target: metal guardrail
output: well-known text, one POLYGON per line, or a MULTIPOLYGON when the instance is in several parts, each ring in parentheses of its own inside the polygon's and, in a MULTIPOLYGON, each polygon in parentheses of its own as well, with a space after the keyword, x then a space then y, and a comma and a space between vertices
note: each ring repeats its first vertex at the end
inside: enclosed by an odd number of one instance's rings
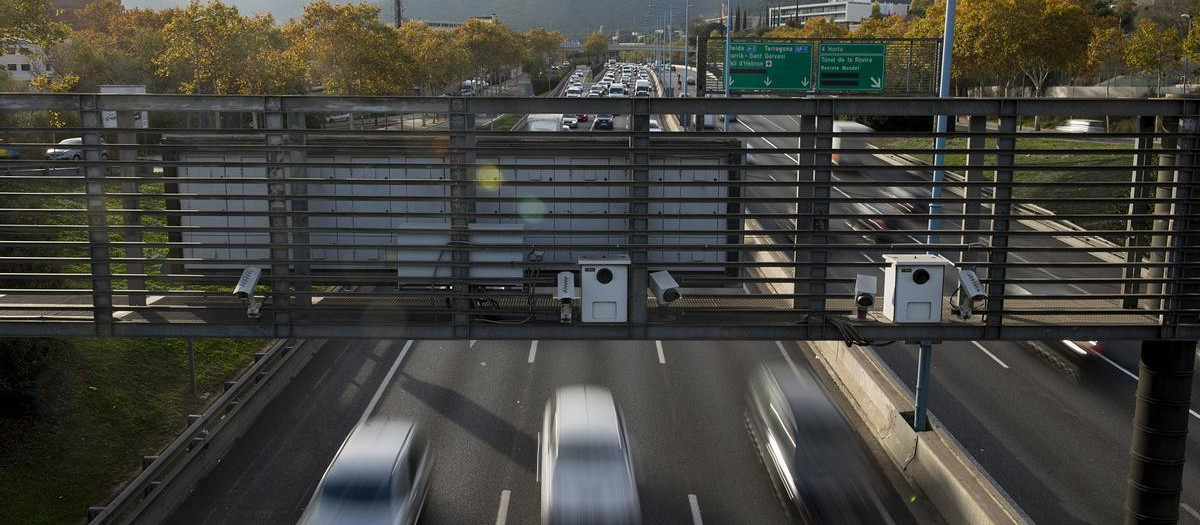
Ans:
POLYGON ((1200 339, 1193 239, 1197 101, 1184 99, 1133 100, 856 98, 740 99, 389 98, 22 94, 0 97, 0 111, 76 113, 80 124, 64 129, 29 127, 0 129, 9 146, 30 151, 69 135, 84 137, 84 159, 51 162, 35 158, 0 161, 4 202, 0 219, 0 335, 35 335, 52 323, 62 335, 278 337, 840 339, 851 333, 867 340, 1100 338, 1200 339), (850 318, 855 273, 881 273, 883 254, 932 252, 977 270, 989 292, 971 319, 912 326, 850 318), (579 256, 627 254, 631 257, 627 322, 561 324, 553 290, 558 271, 579 271, 579 256), (942 113, 966 117, 972 125, 951 132, 946 170, 964 175, 943 183, 942 213, 933 217, 929 169, 876 163, 877 155, 927 154, 935 133, 923 131, 845 131, 840 122, 853 117, 925 118, 942 113), (474 115, 504 113, 615 113, 631 128, 587 133, 513 133, 474 130, 474 115), (439 113, 451 122, 446 131, 311 130, 307 123, 338 113, 439 113), (1120 131, 1099 136, 1126 141, 1112 147, 1060 132, 1017 132, 1018 119, 1029 116, 1109 115, 1120 131), (651 114, 738 114, 731 132, 648 132, 651 114), (247 318, 246 304, 229 293, 242 266, 263 266, 262 318, 247 318), (666 268, 676 273, 685 297, 666 306, 645 294, 648 272, 666 268), (152 129, 100 129, 101 111, 150 111, 152 129), (256 122, 257 128, 196 129, 191 115, 216 111, 228 122, 256 122), (372 291, 315 292, 334 285, 373 285, 372 291), (765 283, 773 293, 750 293, 746 285, 765 283), (1030 215, 1037 205, 1055 213, 1030 215))
POLYGON ((279 340, 266 350, 255 355, 255 361, 235 382, 227 383, 225 391, 200 415, 188 416, 188 427, 157 456, 143 457, 143 470, 107 506, 88 508, 88 525, 121 524, 147 524, 162 523, 208 471, 246 430, 265 406, 309 360, 315 348, 303 349, 304 341, 285 341, 279 340))

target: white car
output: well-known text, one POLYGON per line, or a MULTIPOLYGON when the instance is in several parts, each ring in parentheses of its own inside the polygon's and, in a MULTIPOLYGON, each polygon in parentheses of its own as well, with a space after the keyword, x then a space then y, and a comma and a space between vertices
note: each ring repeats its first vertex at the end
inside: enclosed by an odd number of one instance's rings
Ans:
MULTIPOLYGON (((81 137, 75 137, 62 140, 57 143, 58 147, 54 147, 46 150, 45 157, 48 160, 81 160, 84 156, 84 151, 81 137)), ((100 159, 108 160, 108 152, 102 149, 100 153, 100 159)), ((100 140, 100 145, 106 145, 105 140, 100 140)))
POLYGON ((562 118, 562 124, 567 127, 574 129, 578 127, 578 120, 577 116, 573 115, 564 114, 562 118))
POLYGON ((649 132, 662 132, 662 129, 659 123, 656 119, 649 119, 649 132))
POLYGON ((376 417, 356 427, 345 440, 318 484, 314 494, 300 520, 299 525, 321 525, 335 523, 394 525, 414 525, 418 520, 428 494, 432 461, 428 439, 416 423, 408 420, 376 417))
POLYGON ((541 491, 541 525, 582 524, 640 525, 641 512, 631 453, 622 416, 609 390, 593 385, 576 385, 559 388, 545 407, 539 459, 541 491))

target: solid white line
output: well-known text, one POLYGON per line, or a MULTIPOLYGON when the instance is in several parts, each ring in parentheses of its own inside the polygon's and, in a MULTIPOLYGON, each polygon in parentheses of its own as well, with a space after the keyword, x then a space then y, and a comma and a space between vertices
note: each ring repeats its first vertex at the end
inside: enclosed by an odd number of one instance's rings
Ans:
POLYGON ((779 341, 775 341, 776 344, 782 355, 794 373, 797 377, 803 379, 803 378, 797 367, 794 362, 785 350, 784 345, 779 341))
POLYGON ((1200 522, 1200 514, 1192 507, 1186 503, 1181 503, 1181 508, 1184 510, 1194 518, 1200 522))
POLYGON ((661 340, 656 340, 655 343, 657 351, 658 359, 660 364, 665 364, 665 357, 663 348, 661 340))
POLYGON ((879 514, 884 518, 886 525, 896 525, 890 516, 890 515, 873 488, 867 488, 868 495, 879 512, 879 514))
POLYGON ((496 525, 506 525, 507 517, 510 495, 510 490, 502 490, 498 513, 496 521, 496 525))
POLYGON ((1129 377, 1136 381, 1139 379, 1138 375, 1126 369, 1106 356, 1102 354, 1094 354, 1129 377))
MULTIPOLYGON (((1098 353, 1093 355, 1097 356, 1115 368, 1134 380, 1135 382, 1139 380, 1138 376, 1120 365, 1106 356, 1098 353)), ((1189 409, 1189 414, 1196 419, 1200 419, 1200 414, 1193 409, 1189 409)), ((1196 518, 1200 520, 1200 517, 1196 518)))
POLYGON ((688 496, 693 522, 694 525, 703 525, 697 498, 694 494, 689 494, 688 496))
POLYGON ((538 344, 538 340, 533 340, 531 343, 529 352, 528 357, 528 363, 534 363, 537 351, 538 344))
POLYGON ((413 344, 413 340, 408 340, 397 357, 360 418, 359 423, 360 425, 365 422, 374 411, 383 394, 392 381, 399 368, 413 344))
POLYGON ((1006 369, 1011 368, 1006 364, 990 351, 980 343, 976 341, 971 341, 974 345, 986 354, 993 360, 1001 366, 1006 369))

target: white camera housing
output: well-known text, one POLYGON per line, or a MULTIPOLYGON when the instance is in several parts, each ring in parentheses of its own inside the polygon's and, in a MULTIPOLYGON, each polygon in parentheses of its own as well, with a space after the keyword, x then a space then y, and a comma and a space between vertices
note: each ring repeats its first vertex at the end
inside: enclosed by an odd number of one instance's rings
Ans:
POLYGON ((564 324, 572 323, 573 311, 572 303, 576 296, 575 291, 575 282, 574 273, 570 271, 562 271, 557 274, 557 285, 555 298, 560 302, 560 322, 564 324))
POLYGON ((254 298, 254 289, 261 278, 262 272, 262 268, 253 266, 244 269, 234 289, 233 293, 236 297, 245 300, 254 298))
POLYGON ((875 303, 878 293, 878 279, 875 275, 857 274, 856 279, 854 293, 854 300, 858 319, 864 319, 866 314, 875 303))
POLYGON ((580 270, 581 323, 628 323, 628 309, 629 295, 628 272, 631 261, 627 254, 580 257, 580 270))
POLYGON ((885 270, 883 315, 890 321, 897 324, 910 323, 940 323, 942 319, 942 299, 947 270, 952 264, 944 256, 933 254, 903 254, 899 255, 884 255, 884 260, 890 264, 885 270))
POLYGON ((659 304, 664 305, 675 301, 681 298, 679 290, 679 285, 668 271, 660 271, 649 274, 650 280, 650 286, 659 304))
POLYGON ((974 271, 969 269, 959 269, 958 273, 959 285, 961 289, 962 296, 971 302, 975 302, 987 299, 988 295, 984 286, 974 271))

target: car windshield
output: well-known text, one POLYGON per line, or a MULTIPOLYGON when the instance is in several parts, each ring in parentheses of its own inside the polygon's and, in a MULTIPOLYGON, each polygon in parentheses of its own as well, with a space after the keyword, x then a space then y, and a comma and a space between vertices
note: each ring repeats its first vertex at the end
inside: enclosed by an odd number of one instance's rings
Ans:
POLYGON ((343 500, 362 502, 386 500, 389 496, 390 490, 390 478, 359 476, 349 476, 340 478, 328 479, 322 491, 326 497, 343 500))
POLYGON ((609 114, 600 114, 596 116, 599 119, 611 119, 613 115, 609 114))

